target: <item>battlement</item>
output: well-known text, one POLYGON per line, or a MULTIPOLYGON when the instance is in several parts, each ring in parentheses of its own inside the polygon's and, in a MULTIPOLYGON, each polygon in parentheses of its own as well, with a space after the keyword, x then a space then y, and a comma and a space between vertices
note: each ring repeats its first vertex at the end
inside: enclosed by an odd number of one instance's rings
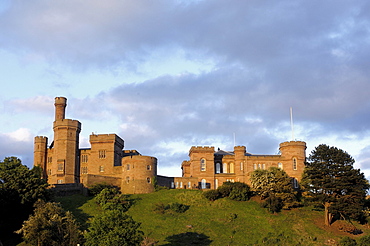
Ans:
POLYGON ((194 152, 211 152, 213 153, 214 152, 214 148, 212 145, 211 147, 207 146, 192 146, 189 152, 189 155, 194 152))
POLYGON ((49 139, 45 136, 37 136, 34 138, 35 142, 45 142, 49 139))
POLYGON ((300 146, 305 148, 306 150, 306 143, 302 141, 288 141, 286 142, 280 143, 280 148, 285 147, 300 146))
POLYGON ((234 146, 234 152, 239 151, 246 152, 246 147, 244 146, 234 146))
POLYGON ((54 121, 53 125, 55 129, 55 127, 75 127, 81 129, 81 124, 78 120, 66 119, 60 119, 62 120, 54 121))
POLYGON ((91 134, 90 137, 90 142, 91 144, 96 143, 113 143, 121 145, 123 149, 124 144, 124 140, 117 135, 115 134, 91 134))

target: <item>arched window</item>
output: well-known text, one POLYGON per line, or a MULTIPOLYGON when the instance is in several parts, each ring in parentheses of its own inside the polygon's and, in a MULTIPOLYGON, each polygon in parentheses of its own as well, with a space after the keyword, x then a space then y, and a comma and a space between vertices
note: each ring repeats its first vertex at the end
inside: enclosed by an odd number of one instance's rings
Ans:
POLYGON ((262 169, 266 169, 266 165, 264 164, 262 164, 262 169))
POLYGON ((221 173, 221 165, 218 161, 216 164, 216 172, 217 174, 221 173))
POLYGON ((293 188, 297 188, 296 189, 299 187, 298 182, 298 180, 294 178, 292 178, 293 184, 293 188))
POLYGON ((261 164, 258 164, 258 169, 261 169, 261 164))
POLYGON ((128 175, 126 178, 126 183, 128 184, 130 180, 130 177, 128 175))
POLYGON ((188 185, 189 190, 191 187, 191 182, 189 180, 188 185))
POLYGON ((203 179, 201 181, 201 189, 206 189, 206 181, 207 180, 203 179))
POLYGON ((227 163, 223 163, 223 173, 228 173, 228 167, 227 163))
POLYGON ((172 189, 176 187, 175 186, 174 182, 171 182, 171 187, 172 189))
POLYGON ((278 164, 278 168, 283 169, 283 164, 279 162, 278 164))
POLYGON ((151 170, 151 166, 149 165, 147 165, 147 170, 151 170))
POLYGON ((234 163, 230 163, 229 165, 230 173, 234 173, 234 163))
POLYGON ((147 183, 151 183, 151 180, 148 176, 147 179, 147 183))
POLYGON ((183 188, 183 182, 181 180, 180 184, 180 188, 183 188))
POLYGON ((257 164, 253 164, 253 169, 256 170, 257 168, 257 164))
POLYGON ((200 170, 202 171, 206 171, 206 161, 203 157, 200 161, 200 170))
POLYGON ((293 170, 297 170, 297 160, 294 156, 293 161, 293 170))
POLYGON ((176 188, 179 188, 179 182, 176 182, 176 188))
POLYGON ((240 162, 240 170, 243 170, 243 162, 240 162))

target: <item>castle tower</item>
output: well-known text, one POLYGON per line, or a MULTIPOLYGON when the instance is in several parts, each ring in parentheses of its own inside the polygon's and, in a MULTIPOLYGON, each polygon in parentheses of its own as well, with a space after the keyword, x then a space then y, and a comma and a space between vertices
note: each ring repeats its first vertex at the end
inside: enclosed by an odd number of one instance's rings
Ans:
POLYGON ((303 172, 305 165, 306 152, 305 154, 306 147, 306 143, 302 141, 290 141, 286 142, 280 143, 281 161, 284 170, 289 176, 294 178, 298 180, 299 182, 301 179, 301 175, 303 172))
POLYGON ((48 138, 46 137, 40 136, 36 136, 34 139, 34 166, 39 166, 42 168, 43 172, 43 178, 46 178, 46 164, 47 152, 47 148, 48 138))
POLYGON ((53 176, 49 176, 49 183, 53 184, 72 183, 79 183, 79 134, 81 130, 81 124, 78 120, 65 119, 65 110, 67 103, 67 99, 64 97, 55 97, 55 120, 53 124, 54 136, 54 153, 52 163, 53 176))

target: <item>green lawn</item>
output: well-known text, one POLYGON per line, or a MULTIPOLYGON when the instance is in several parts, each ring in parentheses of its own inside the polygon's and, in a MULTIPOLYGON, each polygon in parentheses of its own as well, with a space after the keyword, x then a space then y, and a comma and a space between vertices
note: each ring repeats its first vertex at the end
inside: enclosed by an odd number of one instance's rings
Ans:
MULTIPOLYGON (((265 209, 260 207, 258 203, 254 201, 241 202, 233 201, 225 198, 210 202, 202 197, 202 191, 186 190, 163 190, 154 193, 135 195, 131 196, 133 204, 127 213, 131 215, 134 220, 141 223, 141 229, 147 237, 157 240, 160 245, 189 245, 193 244, 202 245, 323 245, 330 239, 339 240, 343 235, 328 230, 320 229, 314 222, 324 219, 321 211, 313 211, 308 208, 303 208, 286 211, 276 214, 271 214, 265 209), (183 213, 166 212, 165 214, 160 214, 153 211, 154 206, 160 202, 166 204, 176 202, 189 205, 189 209, 183 213)), ((64 208, 73 212, 83 229, 87 228, 87 219, 102 212, 92 198, 75 195, 69 197, 57 198, 62 203, 64 208)), ((368 234, 368 229, 361 228, 368 234)))

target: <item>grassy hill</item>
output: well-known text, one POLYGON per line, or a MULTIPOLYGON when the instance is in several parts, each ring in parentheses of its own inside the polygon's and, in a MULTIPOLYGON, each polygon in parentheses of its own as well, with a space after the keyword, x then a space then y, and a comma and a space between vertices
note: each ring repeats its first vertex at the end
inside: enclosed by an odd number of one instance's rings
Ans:
MULTIPOLYGON (((160 245, 189 245, 193 244, 200 245, 325 245, 329 242, 338 242, 341 237, 351 235, 340 231, 334 226, 328 228, 323 225, 323 211, 315 211, 306 207, 282 212, 278 214, 271 214, 265 209, 260 207, 257 201, 237 202, 225 198, 210 202, 202 197, 202 191, 190 190, 164 190, 149 194, 131 195, 133 205, 127 213, 131 215, 134 220, 141 223, 141 229, 147 237, 157 240, 160 245), (159 203, 167 204, 176 202, 188 205, 189 209, 183 213, 176 213, 172 211, 161 214, 153 211, 154 206, 159 203)), ((58 198, 66 210, 71 210, 86 230, 88 219, 102 212, 91 197, 75 196, 58 198)), ((364 233, 355 237, 360 237, 368 234, 370 230, 365 226, 356 224, 364 233)))

